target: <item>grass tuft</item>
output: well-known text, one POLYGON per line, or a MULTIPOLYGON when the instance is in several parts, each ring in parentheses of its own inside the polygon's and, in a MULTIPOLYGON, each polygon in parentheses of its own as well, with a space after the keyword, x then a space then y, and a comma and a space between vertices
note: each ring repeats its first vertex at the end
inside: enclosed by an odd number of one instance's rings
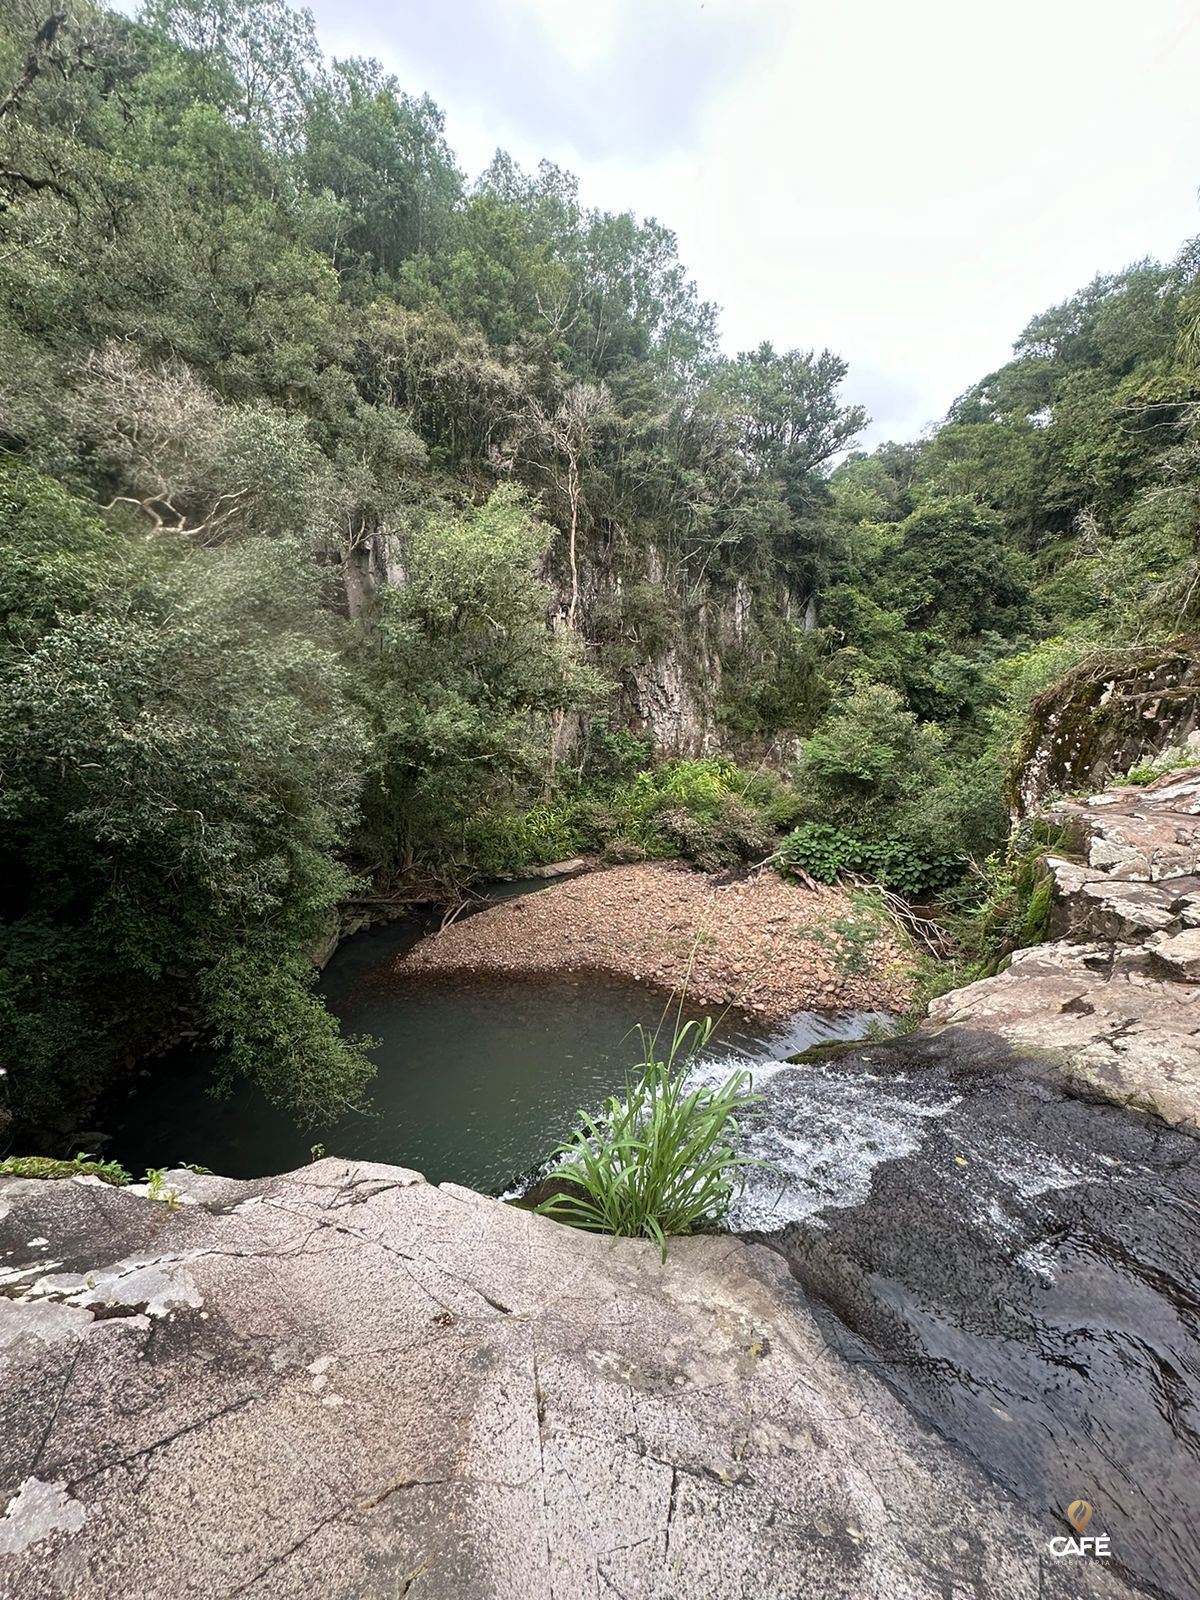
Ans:
POLYGON ((740 1128, 735 1114, 762 1100, 750 1092, 751 1072, 736 1069, 720 1088, 688 1087, 688 1067, 711 1037, 713 1024, 709 1019, 677 1025, 665 1060, 658 1058, 657 1038, 642 1031, 643 1055, 639 1076, 627 1079, 624 1096, 610 1096, 598 1118, 579 1112, 579 1128, 556 1153, 565 1158, 545 1180, 572 1185, 571 1192, 553 1195, 536 1208, 539 1213, 584 1230, 655 1240, 665 1261, 668 1237, 719 1224, 727 1214, 746 1167, 765 1164, 740 1154, 740 1128))

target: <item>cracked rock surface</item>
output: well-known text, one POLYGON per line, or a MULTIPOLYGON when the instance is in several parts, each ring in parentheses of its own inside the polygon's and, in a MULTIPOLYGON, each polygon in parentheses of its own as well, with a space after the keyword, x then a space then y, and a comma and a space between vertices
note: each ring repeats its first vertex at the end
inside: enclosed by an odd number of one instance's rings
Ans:
POLYGON ((1117 1102, 1154 1112, 1176 1125, 1200 1126, 1200 768, 1168 772, 1147 787, 1115 787, 1084 800, 1061 801, 1044 814, 1066 830, 1073 847, 1069 856, 1051 856, 1047 863, 1053 878, 1052 941, 1017 953, 1006 972, 937 998, 929 1007, 932 1020, 990 1030, 1019 1045, 1057 1054, 1071 1076, 1117 1102))
POLYGON ((874 1377, 831 1352, 781 1258, 726 1235, 676 1241, 664 1266, 652 1246, 591 1236, 401 1169, 327 1159, 293 1174, 245 1183, 179 1172, 166 1177, 173 1203, 80 1180, 0 1184, 3 1238, 0 1594, 7 1598, 411 1596, 416 1600, 575 1600, 604 1596, 761 1599, 1118 1596, 1130 1592, 1103 1563, 1046 1561, 1046 1540, 1064 1527, 1040 1524, 911 1416, 874 1377))

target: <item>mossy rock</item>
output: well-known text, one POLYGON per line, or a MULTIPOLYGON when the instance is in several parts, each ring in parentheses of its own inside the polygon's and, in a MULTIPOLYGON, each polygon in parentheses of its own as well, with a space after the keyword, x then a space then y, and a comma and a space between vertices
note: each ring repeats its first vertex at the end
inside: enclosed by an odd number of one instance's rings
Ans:
POLYGON ((852 1054, 870 1046, 876 1046, 890 1041, 857 1039, 821 1042, 810 1046, 799 1052, 785 1058, 786 1062, 793 1065, 818 1063, 852 1054))
POLYGON ((1051 793, 1092 792, 1115 774, 1187 737, 1200 723, 1200 638, 1180 637, 1166 644, 1095 653, 1033 699, 1006 781, 1010 806, 1020 817, 1051 793))

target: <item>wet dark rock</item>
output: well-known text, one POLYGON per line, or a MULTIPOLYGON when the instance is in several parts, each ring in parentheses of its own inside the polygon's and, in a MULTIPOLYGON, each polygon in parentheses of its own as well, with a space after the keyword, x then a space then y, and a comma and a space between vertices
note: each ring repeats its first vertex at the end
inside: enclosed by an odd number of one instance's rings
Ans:
POLYGON ((823 1098, 805 1078, 813 1066, 780 1072, 765 1085, 772 1136, 792 1143, 793 1175, 815 1181, 812 1210, 780 1227, 748 1233, 781 1253, 807 1297, 833 1349, 882 1377, 913 1412, 1035 1510, 1050 1515, 1078 1497, 1095 1506, 1096 1529, 1111 1535, 1113 1568, 1150 1593, 1188 1600, 1200 1590, 1200 1139, 1097 1097, 1083 1101, 1047 1055, 1020 1050, 985 1032, 956 1028, 843 1050, 825 1069, 837 1078, 823 1098), (874 1120, 883 1150, 856 1205, 845 1172, 826 1149, 810 1168, 795 1156, 820 1106, 830 1123, 852 1127, 856 1151, 874 1120), (814 1165, 822 1157, 830 1167, 825 1191, 814 1165), (920 1130, 906 1139, 904 1113, 920 1130))

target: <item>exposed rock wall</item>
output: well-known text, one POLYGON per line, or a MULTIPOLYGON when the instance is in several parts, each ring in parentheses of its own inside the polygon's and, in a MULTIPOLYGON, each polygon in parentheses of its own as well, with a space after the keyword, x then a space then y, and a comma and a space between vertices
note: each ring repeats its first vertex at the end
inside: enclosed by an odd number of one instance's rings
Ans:
POLYGON ((1065 830, 1073 846, 1069 855, 1051 855, 1046 862, 1052 876, 1051 942, 1016 952, 1006 972, 936 999, 929 1010, 933 1021, 987 1029, 1023 1046, 1059 1053, 1067 1071, 1087 1086, 1131 1106, 1152 1110, 1171 1122, 1200 1127, 1200 768, 1167 773, 1147 787, 1118 787, 1079 801, 1063 801, 1048 808, 1044 815, 1065 830))
MULTIPOLYGON (((619 711, 635 731, 649 733, 659 754, 692 758, 712 753, 721 743, 715 714, 722 689, 725 653, 743 640, 751 621, 755 597, 742 579, 727 589, 704 581, 694 590, 662 551, 652 545, 642 550, 624 552, 618 561, 611 553, 593 552, 584 564, 581 623, 585 636, 599 641, 600 655, 629 656, 629 664, 617 669, 619 711), (654 597, 661 611, 658 625, 645 629, 634 625, 627 640, 605 639, 613 618, 622 618, 625 599, 636 591, 654 597)), ((617 623, 622 632, 628 621, 617 623)))
POLYGON ((1126 772, 1138 762, 1180 744, 1200 727, 1200 639, 1181 639, 1166 647, 1149 647, 1089 659, 1034 700, 1015 768, 1018 773, 1011 798, 1018 816, 1034 811, 1050 794, 1072 794, 1098 788, 1113 775, 1126 772))
POLYGON ((649 733, 659 754, 694 758, 711 753, 720 746, 714 716, 714 702, 721 680, 720 655, 709 654, 709 674, 703 691, 687 668, 678 648, 673 645, 664 653, 632 668, 624 691, 635 730, 649 733))

